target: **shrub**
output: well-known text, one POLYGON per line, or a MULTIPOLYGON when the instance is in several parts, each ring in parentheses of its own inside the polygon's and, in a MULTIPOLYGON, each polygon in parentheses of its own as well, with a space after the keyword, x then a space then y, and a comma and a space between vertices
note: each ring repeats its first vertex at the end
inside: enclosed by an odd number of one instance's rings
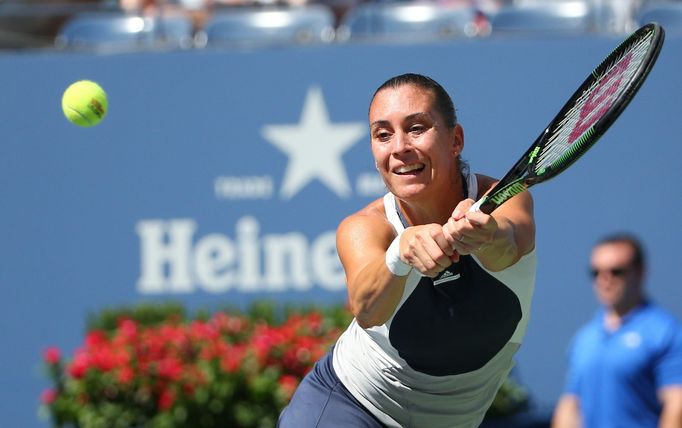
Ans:
POLYGON ((342 308, 323 312, 319 310, 289 311, 280 316, 268 305, 253 306, 251 315, 221 311, 212 315, 200 314, 190 321, 180 306, 167 306, 105 311, 97 317, 91 317, 84 343, 67 363, 57 348, 48 348, 43 355, 53 387, 43 392, 41 400, 54 425, 89 428, 134 427, 271 427, 301 379, 334 342, 350 319, 342 308))
MULTIPOLYGON (((335 341, 352 318, 346 308, 339 306, 328 308, 285 308, 278 310, 269 303, 257 303, 245 314, 231 309, 213 313, 201 312, 190 319, 182 306, 177 304, 145 305, 129 308, 105 310, 89 318, 84 344, 66 361, 57 347, 46 348, 43 357, 52 386, 41 394, 41 408, 55 426, 90 428, 198 428, 229 427, 234 428, 273 427, 279 414, 304 376, 335 341)), ((527 404, 527 393, 510 379, 501 389, 488 413, 490 417, 506 416, 521 409, 527 404)))

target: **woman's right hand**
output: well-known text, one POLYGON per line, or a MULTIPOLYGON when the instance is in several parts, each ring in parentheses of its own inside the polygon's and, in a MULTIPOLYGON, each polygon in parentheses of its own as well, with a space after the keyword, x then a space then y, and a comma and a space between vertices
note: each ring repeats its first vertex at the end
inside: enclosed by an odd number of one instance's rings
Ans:
POLYGON ((400 253, 401 259, 411 265, 423 275, 430 277, 435 277, 451 265, 453 262, 458 260, 459 256, 447 240, 443 232, 443 226, 438 224, 428 224, 405 228, 400 243, 400 253))

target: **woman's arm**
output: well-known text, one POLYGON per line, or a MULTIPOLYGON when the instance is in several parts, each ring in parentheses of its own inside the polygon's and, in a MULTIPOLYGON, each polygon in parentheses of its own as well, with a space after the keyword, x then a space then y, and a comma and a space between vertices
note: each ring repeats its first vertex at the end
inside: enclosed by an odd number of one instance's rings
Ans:
POLYGON ((452 247, 459 254, 475 254, 486 269, 493 271, 500 271, 514 264, 523 256, 533 250, 535 243, 535 225, 533 213, 533 201, 529 192, 522 192, 506 202, 490 215, 479 212, 472 212, 468 211, 475 201, 468 199, 460 202, 444 227, 443 231, 452 247))
POLYGON ((370 213, 366 210, 352 215, 344 220, 337 230, 337 250, 346 274, 350 308, 359 325, 364 328, 381 325, 391 317, 402 297, 407 276, 412 266, 424 275, 433 277, 449 266, 452 262, 453 251, 443 235, 441 225, 435 224, 409 227, 398 237, 393 227, 382 215, 370 213), (404 271, 394 275, 387 265, 387 250, 394 240, 398 240, 394 250, 404 271))

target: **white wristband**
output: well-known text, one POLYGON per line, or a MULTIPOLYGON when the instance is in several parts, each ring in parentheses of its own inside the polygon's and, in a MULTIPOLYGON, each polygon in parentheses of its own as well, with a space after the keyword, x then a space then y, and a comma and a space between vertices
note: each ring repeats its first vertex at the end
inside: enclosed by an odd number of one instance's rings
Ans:
POLYGON ((412 266, 404 262, 400 257, 400 239, 402 235, 401 231, 392 242, 386 252, 385 261, 386 265, 390 272, 397 276, 407 276, 412 269, 412 266))

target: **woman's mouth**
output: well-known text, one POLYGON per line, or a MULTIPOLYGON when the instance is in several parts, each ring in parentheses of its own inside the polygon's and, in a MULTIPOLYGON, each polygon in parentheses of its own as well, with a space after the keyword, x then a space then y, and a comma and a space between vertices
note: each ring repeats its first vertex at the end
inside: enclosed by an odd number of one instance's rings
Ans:
POLYGON ((412 163, 414 164, 402 165, 393 169, 393 173, 400 175, 415 175, 424 169, 425 165, 422 163, 412 163))

